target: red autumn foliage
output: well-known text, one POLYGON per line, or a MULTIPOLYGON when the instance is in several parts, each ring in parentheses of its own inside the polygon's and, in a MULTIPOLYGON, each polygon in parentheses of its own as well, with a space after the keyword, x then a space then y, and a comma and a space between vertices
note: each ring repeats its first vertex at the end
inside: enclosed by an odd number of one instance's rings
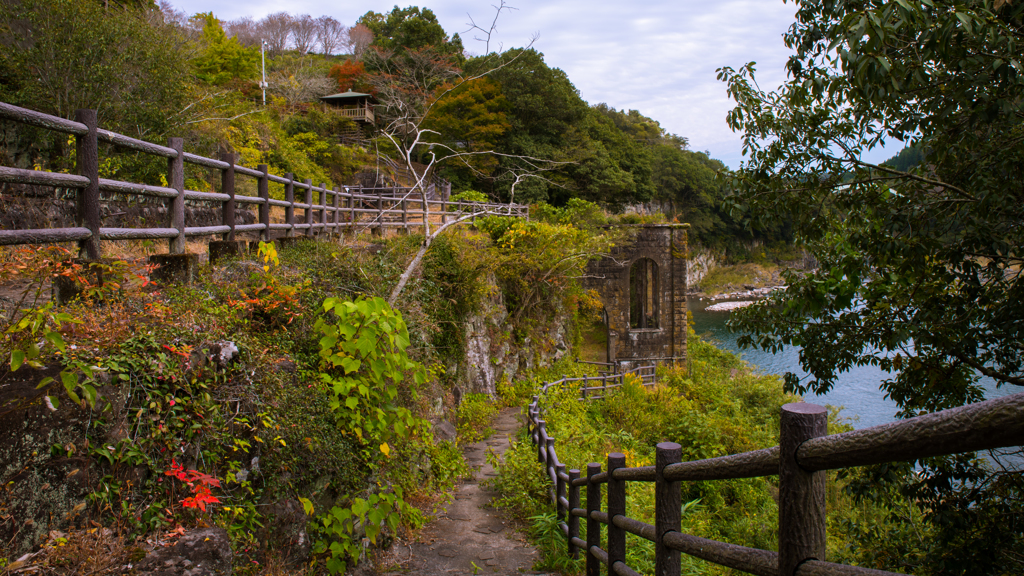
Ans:
POLYGON ((346 60, 345 62, 333 66, 328 73, 329 76, 337 81, 340 93, 351 89, 358 92, 370 93, 372 89, 371 85, 367 82, 367 73, 363 62, 355 60, 346 60))
POLYGON ((194 495, 181 501, 182 505, 188 508, 199 508, 205 512, 207 504, 220 503, 219 499, 211 494, 210 487, 220 487, 220 479, 192 469, 186 470, 172 458, 171 468, 165 471, 165 475, 174 477, 186 483, 192 490, 194 495))

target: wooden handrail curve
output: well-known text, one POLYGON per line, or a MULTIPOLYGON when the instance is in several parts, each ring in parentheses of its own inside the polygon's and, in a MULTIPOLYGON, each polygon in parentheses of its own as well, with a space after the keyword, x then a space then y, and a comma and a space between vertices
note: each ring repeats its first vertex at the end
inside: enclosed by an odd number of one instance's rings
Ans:
MULTIPOLYGON (((585 387, 581 390, 607 389, 609 380, 621 387, 623 374, 589 378, 567 378, 544 384, 527 409, 529 435, 553 484, 548 491, 566 537, 568 554, 576 559, 580 552, 586 554, 586 576, 599 576, 603 565, 607 574, 634 574, 626 564, 622 533, 630 533, 655 543, 655 576, 679 576, 681 567, 680 552, 758 576, 888 576, 894 573, 825 561, 825 470, 1024 445, 1024 392, 856 431, 831 435, 826 434, 827 409, 813 404, 793 403, 781 407, 780 446, 697 461, 681 462, 681 446, 668 441, 656 445, 656 466, 625 468, 623 454, 608 454, 607 471, 601 472, 601 463, 589 463, 583 471, 568 468, 558 460, 555 439, 548 436, 539 400, 555 387, 578 382, 600 382, 606 386, 585 387), (770 476, 779 475, 779 552, 750 548, 681 533, 680 482, 770 476), (625 516, 626 482, 655 482, 655 526, 625 516), (580 539, 579 519, 587 520, 587 540, 580 539), (600 548, 602 525, 607 532, 607 550, 600 548), (580 489, 587 490, 587 507, 580 507, 580 489), (601 485, 606 485, 605 511, 601 511, 601 485)), ((580 400, 588 401, 604 397, 581 392, 580 400)))

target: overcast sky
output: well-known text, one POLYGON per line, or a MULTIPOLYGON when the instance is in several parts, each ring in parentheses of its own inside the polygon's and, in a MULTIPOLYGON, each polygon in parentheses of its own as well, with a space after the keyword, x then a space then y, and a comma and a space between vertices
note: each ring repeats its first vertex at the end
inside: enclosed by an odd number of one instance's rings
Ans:
MULTIPOLYGON (((779 0, 654 0, 630 5, 620 0, 507 0, 519 10, 501 13, 495 41, 506 49, 526 45, 534 34, 540 35, 534 47, 544 53, 548 66, 562 68, 589 104, 604 102, 617 109, 634 109, 659 122, 664 129, 689 139, 691 149, 707 151, 733 169, 742 161, 740 138, 727 127, 724 117, 732 105, 725 92, 725 85, 716 79, 716 69, 723 66, 737 68, 752 60, 757 62, 759 86, 766 89, 778 87, 785 78, 784 65, 790 53, 782 43, 782 35, 793 21, 796 6, 779 0)), ((171 0, 172 4, 190 14, 208 10, 224 21, 250 15, 256 19, 284 9, 292 14, 331 15, 349 27, 366 11, 390 12, 395 1, 365 0, 361 2, 294 0, 285 3, 278 0, 171 0)), ((433 10, 448 34, 459 32, 467 52, 482 53, 485 45, 473 40, 474 32, 467 32, 470 15, 480 26, 489 27, 496 11, 490 2, 462 0, 432 0, 423 3, 403 2, 399 6, 416 5, 433 10)), ((881 154, 881 160, 893 154, 881 154)))

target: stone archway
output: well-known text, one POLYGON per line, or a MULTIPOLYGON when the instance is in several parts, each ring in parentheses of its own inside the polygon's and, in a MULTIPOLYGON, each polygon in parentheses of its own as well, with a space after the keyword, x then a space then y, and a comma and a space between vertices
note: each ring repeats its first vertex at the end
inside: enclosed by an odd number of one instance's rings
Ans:
POLYGON ((659 363, 685 363, 687 340, 687 283, 687 224, 638 225, 637 235, 631 244, 614 247, 610 255, 589 264, 585 287, 597 291, 605 307, 605 320, 608 333, 608 362, 629 362, 641 360, 653 360, 659 363))

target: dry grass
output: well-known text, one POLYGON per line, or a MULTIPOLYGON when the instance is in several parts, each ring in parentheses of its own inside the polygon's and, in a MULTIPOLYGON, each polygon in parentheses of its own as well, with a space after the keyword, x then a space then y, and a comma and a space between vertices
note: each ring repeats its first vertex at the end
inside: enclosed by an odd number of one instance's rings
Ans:
POLYGON ((114 529, 93 527, 89 529, 74 530, 69 532, 51 531, 46 543, 36 552, 17 559, 0 572, 2 576, 24 575, 43 576, 94 576, 125 573, 131 563, 140 559, 147 553, 141 546, 128 544, 114 529))
POLYGON ((596 321, 583 329, 583 342, 579 352, 579 359, 583 361, 594 362, 607 362, 607 330, 603 323, 604 322, 596 321))
MULTIPOLYGON (((143 559, 155 546, 172 544, 178 533, 168 533, 158 542, 151 539, 145 542, 128 542, 114 529, 97 527, 66 532, 51 531, 46 543, 36 552, 14 560, 7 567, 0 567, 0 576, 100 576, 128 574, 132 565, 143 559)), ((294 567, 288 565, 279 555, 269 554, 258 562, 253 562, 235 571, 250 576, 309 576, 316 573, 315 569, 306 566, 294 567)))
POLYGON ((765 265, 748 263, 714 268, 700 281, 699 286, 700 291, 710 296, 746 290, 748 286, 755 287, 764 287, 773 285, 778 282, 779 267, 774 265, 765 265))

